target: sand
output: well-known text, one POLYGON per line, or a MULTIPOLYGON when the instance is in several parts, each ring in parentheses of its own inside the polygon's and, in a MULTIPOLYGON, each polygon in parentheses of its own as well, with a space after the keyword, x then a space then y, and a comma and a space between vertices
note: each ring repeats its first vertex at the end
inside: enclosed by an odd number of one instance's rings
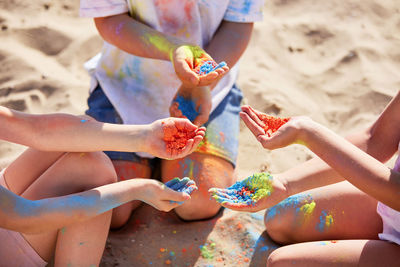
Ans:
MULTIPOLYGON (((244 102, 262 111, 283 117, 299 115, 307 115, 343 135, 367 126, 372 122, 400 87, 400 8, 396 0, 362 1, 271 0, 267 2, 264 9, 264 21, 256 25, 250 45, 241 62, 241 70, 238 84, 245 94, 244 102)), ((83 63, 100 50, 102 43, 91 20, 78 18, 79 1, 52 1, 2 0, 0 6, 0 105, 31 113, 66 112, 81 115, 86 107, 89 84, 89 77, 83 67, 83 63)), ((241 213, 225 210, 212 220, 188 223, 180 221, 173 212, 169 213, 159 212, 146 205, 138 209, 124 228, 110 234, 102 262, 103 266, 264 266, 267 255, 278 245, 271 243, 264 231, 262 212, 255 214, 241 213)), ((266 151, 261 148, 247 129, 241 124, 240 147, 237 172, 238 178, 243 178, 257 171, 279 172, 312 157, 312 153, 297 145, 275 151, 266 151)), ((0 142, 0 168, 5 167, 26 148, 22 146, 0 142)))

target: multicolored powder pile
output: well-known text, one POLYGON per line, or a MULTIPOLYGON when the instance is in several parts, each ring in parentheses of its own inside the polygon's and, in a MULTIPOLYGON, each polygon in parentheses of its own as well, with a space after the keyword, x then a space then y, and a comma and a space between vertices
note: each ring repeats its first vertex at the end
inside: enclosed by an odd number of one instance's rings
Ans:
POLYGON ((207 246, 207 244, 203 245, 202 245, 199 247, 200 251, 202 257, 206 259, 213 259, 214 257, 214 252, 216 244, 213 242, 207 246))
POLYGON ((241 181, 237 182, 229 188, 220 190, 216 189, 210 191, 214 199, 221 203, 227 202, 245 206, 254 205, 259 200, 265 197, 270 195, 273 190, 272 183, 273 177, 268 173, 256 173, 252 175, 241 181))
MULTIPOLYGON (((179 192, 184 192, 190 195, 193 191, 198 189, 196 185, 195 181, 191 180, 189 177, 185 177, 181 179, 177 177, 165 183, 165 185, 171 189, 176 191, 179 192)), ((170 201, 172 202, 170 203, 176 203, 183 204, 183 202, 170 201)))
POLYGON ((279 129, 279 128, 290 120, 290 118, 279 118, 271 116, 264 114, 258 114, 259 119, 263 121, 264 124, 263 128, 268 136, 269 137, 279 129))
POLYGON ((185 147, 188 140, 194 137, 195 136, 195 132, 189 132, 185 129, 178 129, 175 125, 174 123, 168 123, 168 119, 167 122, 162 122, 164 135, 163 140, 165 141, 167 150, 179 150, 185 147))
POLYGON ((211 60, 207 60, 198 65, 194 70, 197 74, 201 75, 205 75, 209 73, 225 66, 227 66, 226 62, 223 61, 218 64, 215 61, 211 60))
POLYGON ((182 96, 178 95, 175 101, 178 105, 179 110, 182 112, 182 116, 187 118, 191 121, 193 122, 195 118, 199 115, 199 112, 196 111, 195 103, 189 99, 187 99, 182 96))

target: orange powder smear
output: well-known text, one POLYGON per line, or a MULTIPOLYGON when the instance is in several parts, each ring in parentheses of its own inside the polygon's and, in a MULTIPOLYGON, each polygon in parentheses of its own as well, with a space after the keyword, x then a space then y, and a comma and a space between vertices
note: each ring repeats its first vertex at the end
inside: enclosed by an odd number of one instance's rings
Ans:
POLYGON ((279 129, 279 128, 290 120, 290 118, 279 118, 271 116, 265 114, 262 114, 258 115, 259 119, 263 121, 264 125, 263 128, 269 137, 279 129))
POLYGON ((185 129, 179 129, 173 124, 162 122, 163 128, 164 137, 163 140, 165 141, 167 149, 170 150, 179 150, 185 147, 187 141, 195 136, 195 132, 189 132, 185 129))

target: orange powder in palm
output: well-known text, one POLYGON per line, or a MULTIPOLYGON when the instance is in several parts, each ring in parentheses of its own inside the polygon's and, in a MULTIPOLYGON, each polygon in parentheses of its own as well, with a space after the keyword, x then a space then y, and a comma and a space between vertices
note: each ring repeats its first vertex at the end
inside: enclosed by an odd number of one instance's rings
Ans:
POLYGON ((269 137, 279 129, 279 128, 290 120, 290 118, 279 118, 271 116, 265 114, 262 114, 258 115, 259 119, 263 121, 264 125, 263 128, 269 137))
POLYGON ((194 132, 189 132, 185 129, 179 129, 173 125, 167 124, 163 122, 162 121, 164 135, 163 140, 164 140, 166 144, 166 148, 169 150, 179 150, 185 147, 187 140, 193 138, 195 134, 194 132))

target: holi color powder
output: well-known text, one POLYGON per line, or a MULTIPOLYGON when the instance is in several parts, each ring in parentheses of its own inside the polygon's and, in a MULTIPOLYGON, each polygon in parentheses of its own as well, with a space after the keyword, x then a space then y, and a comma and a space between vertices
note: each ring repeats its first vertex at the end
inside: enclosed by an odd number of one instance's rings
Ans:
POLYGON ((259 119, 261 119, 262 120, 264 124, 263 128, 266 133, 269 137, 279 129, 279 128, 290 120, 290 118, 279 118, 271 116, 264 114, 258 114, 259 119))
POLYGON ((268 173, 256 173, 252 175, 241 181, 237 182, 233 185, 225 190, 219 191, 217 190, 212 192, 214 199, 221 203, 227 202, 234 203, 245 206, 253 205, 260 199, 270 195, 273 190, 272 185, 272 181, 273 177, 268 173))
POLYGON ((299 206, 303 203, 308 201, 312 199, 310 195, 301 194, 297 194, 292 196, 291 196, 272 207, 266 210, 266 221, 273 219, 276 215, 280 214, 281 212, 289 209, 292 208, 296 209, 296 213, 302 211, 297 207, 299 206))
POLYGON ((205 75, 220 68, 227 66, 226 62, 223 61, 218 64, 215 61, 211 60, 207 60, 198 65, 194 70, 197 74, 201 75, 205 75))
POLYGON ((214 257, 214 253, 216 244, 213 242, 207 246, 207 244, 203 245, 200 246, 200 252, 202 257, 206 259, 213 259, 214 257))
POLYGON ((182 116, 186 117, 187 118, 191 121, 193 122, 195 119, 199 114, 200 113, 196 111, 195 103, 189 99, 187 99, 182 96, 178 95, 175 101, 178 105, 179 110, 182 112, 182 116))
POLYGON ((320 221, 318 225, 317 224, 317 229, 321 232, 322 232, 330 227, 333 223, 333 216, 324 211, 321 212, 320 221))
MULTIPOLYGON (((177 177, 173 179, 164 184, 172 190, 179 192, 183 192, 186 193, 190 195, 193 191, 198 189, 195 183, 196 182, 192 180, 188 177, 184 177, 183 179, 181 179, 177 177)), ((171 201, 169 202, 174 203, 183 204, 183 202, 171 201)))
POLYGON ((173 124, 162 122, 164 135, 163 140, 165 141, 167 150, 179 150, 185 147, 188 139, 194 138, 195 134, 196 133, 192 132, 188 132, 187 130, 183 129, 179 129, 173 124))

